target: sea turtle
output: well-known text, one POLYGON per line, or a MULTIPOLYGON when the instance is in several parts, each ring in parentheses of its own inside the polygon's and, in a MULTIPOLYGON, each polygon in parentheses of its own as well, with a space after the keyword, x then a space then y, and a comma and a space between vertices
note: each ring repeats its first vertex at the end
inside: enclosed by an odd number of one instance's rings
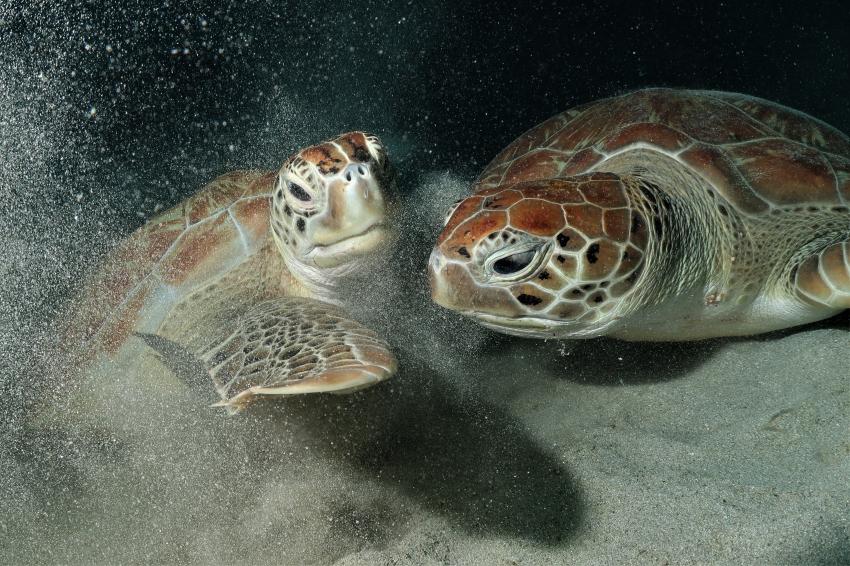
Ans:
POLYGON ((765 100, 736 93, 654 88, 593 102, 554 116, 516 139, 488 165, 473 185, 473 195, 455 204, 430 258, 431 291, 436 303, 470 316, 491 329, 522 336, 580 338, 606 335, 629 340, 686 340, 759 333, 824 319, 850 306, 850 140, 844 134, 811 116, 765 100))
POLYGON ((385 150, 378 138, 358 131, 303 149, 285 161, 278 171, 238 171, 222 175, 179 204, 151 219, 113 251, 76 301, 63 343, 72 356, 74 370, 113 376, 120 367, 134 368, 154 351, 160 360, 187 352, 209 370, 208 391, 218 390, 222 405, 234 412, 258 397, 328 391, 345 393, 382 381, 395 373, 397 362, 384 341, 349 317, 338 303, 337 286, 341 276, 364 268, 391 234, 387 221, 392 205, 390 168, 385 150))

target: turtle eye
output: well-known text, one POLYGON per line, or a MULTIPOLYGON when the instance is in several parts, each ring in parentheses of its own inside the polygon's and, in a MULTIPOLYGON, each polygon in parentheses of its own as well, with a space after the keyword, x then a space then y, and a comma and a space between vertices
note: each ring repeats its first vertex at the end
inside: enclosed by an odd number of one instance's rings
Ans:
POLYGON ((487 259, 485 265, 485 270, 492 281, 505 283, 516 282, 532 275, 545 259, 548 248, 548 244, 533 243, 529 242, 524 245, 516 246, 511 249, 498 251, 487 259))
POLYGON ((287 182, 287 187, 290 193, 297 199, 304 202, 308 202, 312 200, 312 198, 303 187, 291 181, 287 182))
POLYGON ((534 259, 536 254, 536 250, 529 250, 503 257, 494 262, 492 266, 494 272, 501 275, 512 275, 523 270, 531 264, 534 259))

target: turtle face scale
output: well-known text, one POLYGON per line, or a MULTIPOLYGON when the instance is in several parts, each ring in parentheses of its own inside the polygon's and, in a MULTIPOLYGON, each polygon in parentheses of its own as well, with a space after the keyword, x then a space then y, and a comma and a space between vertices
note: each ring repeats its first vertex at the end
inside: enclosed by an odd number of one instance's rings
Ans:
POLYGON ((460 202, 451 213, 432 253, 429 268, 433 299, 439 304, 472 317, 484 325, 509 334, 543 337, 568 334, 576 337, 597 335, 611 323, 638 283, 648 246, 646 216, 633 206, 626 187, 617 176, 597 173, 573 178, 527 182, 484 190, 460 202))
POLYGON ((377 137, 359 132, 351 132, 326 142, 306 148, 287 160, 279 171, 273 195, 272 224, 274 237, 288 263, 297 263, 301 271, 335 269, 335 273, 353 271, 365 256, 379 247, 388 239, 387 212, 389 166, 385 149, 377 137))

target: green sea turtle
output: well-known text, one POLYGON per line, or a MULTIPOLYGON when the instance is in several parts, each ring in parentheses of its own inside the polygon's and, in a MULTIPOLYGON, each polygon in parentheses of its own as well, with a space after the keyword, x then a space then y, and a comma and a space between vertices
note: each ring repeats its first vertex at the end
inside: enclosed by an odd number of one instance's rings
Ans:
POLYGON ((649 89, 590 103, 554 116, 516 139, 488 165, 473 186, 474 194, 455 205, 429 259, 432 294, 437 303, 470 316, 492 329, 522 336, 580 338, 606 335, 629 340, 686 340, 759 333, 823 319, 850 307, 850 139, 838 130, 803 113, 748 95, 708 91, 649 89))
POLYGON ((397 362, 384 341, 349 317, 336 301, 340 277, 366 267, 391 233, 387 221, 392 203, 387 153, 378 138, 358 131, 303 149, 285 161, 278 171, 240 171, 223 175, 181 203, 149 221, 114 250, 77 299, 63 343, 76 370, 107 376, 151 361, 151 351, 159 360, 187 351, 209 371, 208 390, 217 389, 223 406, 236 411, 258 397, 328 391, 345 393, 385 380, 395 372, 397 362))

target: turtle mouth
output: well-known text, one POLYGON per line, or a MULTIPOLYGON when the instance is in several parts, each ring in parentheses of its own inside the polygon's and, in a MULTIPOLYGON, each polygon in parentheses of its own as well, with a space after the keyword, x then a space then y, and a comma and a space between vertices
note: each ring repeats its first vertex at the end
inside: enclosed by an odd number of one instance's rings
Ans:
POLYGON ((368 253, 374 250, 386 241, 388 233, 387 227, 382 223, 374 223, 361 232, 330 244, 315 246, 311 255, 317 266, 322 267, 330 267, 344 263, 350 258, 368 253))
POLYGON ((507 317, 472 311, 463 311, 464 315, 472 318, 484 327, 506 334, 525 338, 585 339, 603 336, 616 322, 616 318, 593 325, 581 324, 574 321, 563 321, 523 316, 519 317, 507 317))
POLYGON ((528 317, 513 318, 472 311, 465 311, 464 315, 474 319, 482 325, 489 329, 512 335, 526 337, 536 337, 540 338, 551 337, 556 333, 557 324, 552 321, 528 317))

